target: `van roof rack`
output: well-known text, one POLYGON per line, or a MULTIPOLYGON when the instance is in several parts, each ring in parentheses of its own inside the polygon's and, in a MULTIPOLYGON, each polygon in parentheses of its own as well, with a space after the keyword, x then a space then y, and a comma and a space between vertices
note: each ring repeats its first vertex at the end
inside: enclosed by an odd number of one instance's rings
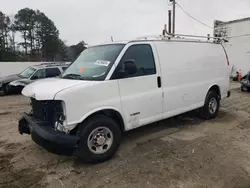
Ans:
POLYGON ((65 62, 44 62, 46 63, 42 63, 35 66, 43 66, 47 67, 56 66, 67 66, 71 63, 65 62))
POLYGON ((47 65, 60 64, 67 64, 67 62, 45 62, 38 65, 47 65))
POLYGON ((151 40, 149 39, 156 40, 165 40, 178 39, 182 39, 186 40, 189 39, 198 41, 211 42, 216 43, 227 42, 229 41, 224 38, 220 37, 211 37, 210 35, 206 36, 192 35, 181 34, 177 34, 167 33, 167 32, 163 35, 152 35, 144 36, 136 38, 136 40, 151 40), (213 41, 210 39, 214 39, 213 41), (204 40, 205 39, 207 40, 204 40))
POLYGON ((40 65, 60 65, 69 64, 66 62, 46 62, 39 64, 40 65))

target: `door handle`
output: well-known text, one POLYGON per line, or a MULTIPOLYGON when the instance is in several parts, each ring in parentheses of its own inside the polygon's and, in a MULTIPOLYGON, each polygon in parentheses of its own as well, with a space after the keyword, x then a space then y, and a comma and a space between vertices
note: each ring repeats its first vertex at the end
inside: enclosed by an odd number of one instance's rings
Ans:
POLYGON ((158 75, 157 80, 158 88, 161 88, 162 83, 161 82, 161 77, 159 76, 158 75))

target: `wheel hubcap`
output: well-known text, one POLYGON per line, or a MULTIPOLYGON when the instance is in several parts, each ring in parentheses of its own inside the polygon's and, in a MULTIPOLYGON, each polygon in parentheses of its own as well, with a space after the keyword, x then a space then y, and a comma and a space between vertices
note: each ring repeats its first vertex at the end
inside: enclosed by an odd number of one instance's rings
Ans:
POLYGON ((218 104, 216 99, 214 98, 212 98, 209 103, 209 111, 212 115, 213 114, 216 112, 218 104))
POLYGON ((89 134, 88 139, 88 147, 90 150, 92 152, 96 154, 102 154, 106 152, 112 146, 113 140, 113 135, 109 128, 105 127, 100 127, 95 129, 89 134))
POLYGON ((101 146, 105 143, 106 139, 104 134, 102 133, 96 133, 98 134, 94 136, 94 140, 93 141, 95 145, 101 146))

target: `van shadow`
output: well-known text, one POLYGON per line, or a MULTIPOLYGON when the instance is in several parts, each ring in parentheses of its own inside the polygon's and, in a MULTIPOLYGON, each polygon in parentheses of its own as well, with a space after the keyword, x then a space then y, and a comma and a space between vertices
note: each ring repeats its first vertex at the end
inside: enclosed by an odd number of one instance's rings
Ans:
POLYGON ((198 113, 197 110, 176 116, 147 125, 124 133, 124 137, 123 142, 132 141, 144 136, 152 134, 166 130, 171 129, 176 129, 181 130, 181 129, 199 124, 205 121, 205 120, 200 118, 198 113))
MULTIPOLYGON (((121 150, 125 150, 121 152, 126 152, 127 148, 129 151, 133 145, 136 145, 142 143, 146 143, 153 140, 160 138, 158 137, 163 137, 167 135, 170 135, 188 128, 191 128, 195 126, 201 125, 205 122, 211 120, 205 120, 200 117, 198 112, 199 111, 196 110, 183 114, 167 119, 154 123, 129 131, 124 133, 123 138, 121 145, 121 150)), ((230 121, 235 117, 229 112, 223 111, 225 110, 220 110, 218 115, 219 116, 210 122, 212 122, 216 121, 220 122, 225 120, 230 121)), ((76 168, 92 168, 94 164, 84 164, 80 159, 76 157, 74 160, 74 162, 73 166, 76 168)), ((111 161, 108 161, 104 164, 112 164, 112 159, 111 161)))
MULTIPOLYGON (((191 126, 195 126, 205 121, 205 120, 200 118, 197 111, 192 111, 187 113, 180 115, 164 120, 157 122, 138 128, 132 130, 124 133, 123 135, 123 139, 121 145, 121 150, 127 150, 125 149, 133 146, 131 145, 137 144, 137 141, 145 137, 147 138, 143 140, 148 140, 148 136, 150 141, 158 138, 162 136, 158 136, 160 135, 166 136, 166 135, 174 133, 191 126), (172 129, 171 131, 169 130, 172 129), (162 134, 157 134, 160 133, 162 134)), ((88 164, 84 164, 79 158, 75 158, 73 167, 74 166, 78 168, 81 167, 91 167, 88 164)))

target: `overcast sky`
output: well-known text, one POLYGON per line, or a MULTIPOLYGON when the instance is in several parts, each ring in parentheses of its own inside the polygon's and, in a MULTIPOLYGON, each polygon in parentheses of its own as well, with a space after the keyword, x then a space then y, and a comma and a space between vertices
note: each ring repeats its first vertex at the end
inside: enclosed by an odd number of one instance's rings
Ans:
MULTIPOLYGON (((167 21, 167 12, 170 7, 167 0, 0 0, 0 10, 6 14, 12 15, 16 13, 19 9, 27 7, 34 9, 38 9, 46 14, 52 20, 60 31, 60 37, 69 44, 74 44, 82 40, 90 44, 95 44, 110 41, 110 36, 113 36, 115 40, 122 40, 133 39, 139 36, 151 34, 160 34, 164 25, 167 21)), ((189 13, 203 22, 212 27, 214 19, 224 20, 226 21, 246 17, 250 17, 250 0, 177 0, 182 7, 189 13)), ((212 32, 212 30, 191 19, 177 6, 176 32, 181 33, 205 35, 212 32)))

